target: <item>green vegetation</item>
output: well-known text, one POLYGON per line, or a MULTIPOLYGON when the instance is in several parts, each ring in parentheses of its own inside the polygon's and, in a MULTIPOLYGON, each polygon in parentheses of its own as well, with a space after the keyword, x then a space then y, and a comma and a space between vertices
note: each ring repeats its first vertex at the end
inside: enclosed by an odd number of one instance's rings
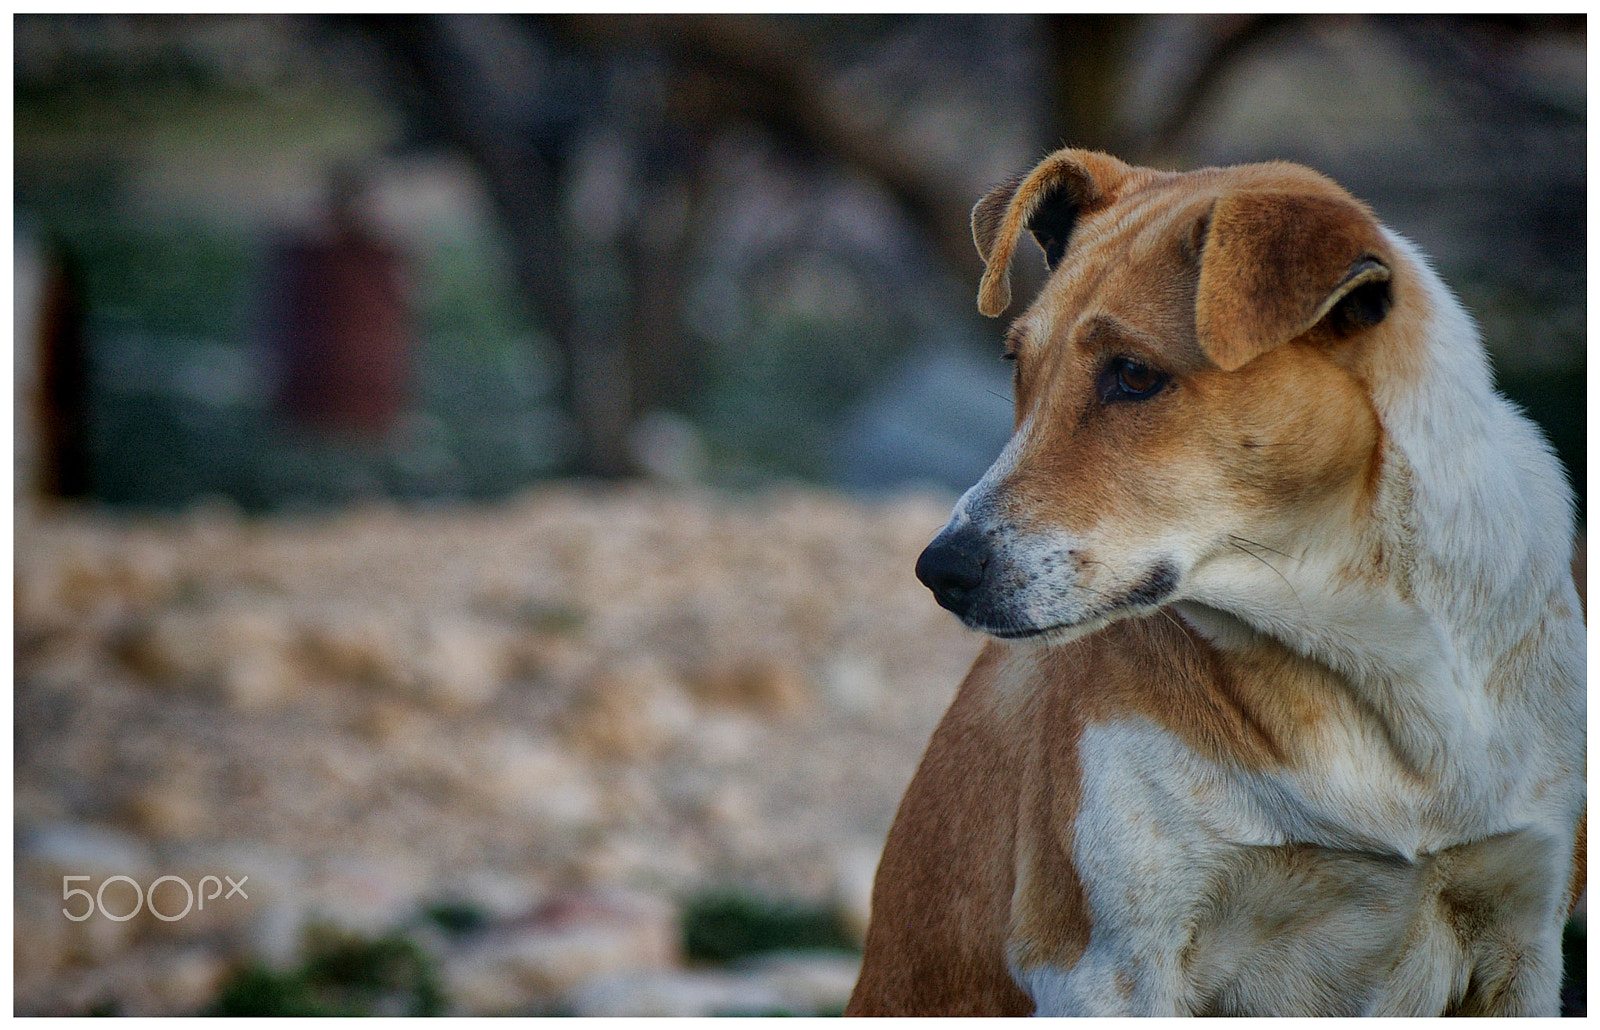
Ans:
POLYGON ((446 1005, 433 962, 414 942, 397 932, 373 940, 322 929, 313 932, 307 942, 303 962, 292 970, 278 972, 254 963, 234 971, 207 1015, 222 1016, 280 1016, 441 1015, 446 1005))
POLYGON ((468 936, 484 928, 489 920, 489 916, 480 908, 469 903, 448 901, 436 904, 423 911, 423 918, 443 930, 452 937, 468 936))
POLYGON ((1580 503, 1580 511, 1586 508, 1586 438, 1587 378, 1586 367, 1580 366, 1552 370, 1502 371, 1496 375, 1498 388, 1525 410, 1528 416, 1538 422, 1563 463, 1580 503))
POLYGON ((777 951, 820 949, 857 950, 834 911, 771 902, 740 895, 716 895, 695 900, 688 905, 683 918, 683 942, 685 955, 692 961, 713 964, 729 964, 750 956, 777 951))

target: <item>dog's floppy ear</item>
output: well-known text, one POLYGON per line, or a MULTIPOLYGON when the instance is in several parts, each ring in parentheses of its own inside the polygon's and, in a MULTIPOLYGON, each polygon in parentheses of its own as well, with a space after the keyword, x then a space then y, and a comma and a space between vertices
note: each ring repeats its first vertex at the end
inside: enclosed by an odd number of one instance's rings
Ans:
POLYGON ((1200 346, 1209 359, 1224 370, 1234 370, 1266 351, 1294 339, 1325 320, 1340 334, 1383 321, 1388 309, 1390 269, 1382 254, 1387 250, 1374 217, 1353 200, 1310 194, 1264 192, 1226 194, 1217 200, 1205 224, 1196 305, 1196 328, 1200 346))
POLYGON ((1003 312, 1010 302, 1010 268, 1016 245, 1024 229, 1031 233, 1045 254, 1047 268, 1054 269, 1061 260, 1078 216, 1104 206, 1111 201, 1113 188, 1130 169, 1115 158, 1095 152, 1067 149, 1053 153, 1026 175, 995 188, 975 205, 971 218, 974 241, 986 267, 980 284, 978 306, 981 313, 992 318, 1003 312))

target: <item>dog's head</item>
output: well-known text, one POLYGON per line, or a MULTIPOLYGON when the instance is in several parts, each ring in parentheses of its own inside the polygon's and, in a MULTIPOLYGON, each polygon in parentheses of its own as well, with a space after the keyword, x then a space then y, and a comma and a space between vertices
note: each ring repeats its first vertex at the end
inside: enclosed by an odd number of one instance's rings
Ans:
POLYGON ((1230 599, 1303 560, 1308 540, 1349 534, 1372 500, 1381 440, 1364 354, 1395 319, 1405 289, 1394 248, 1369 211, 1329 180, 1307 169, 1280 163, 1173 173, 1134 168, 1103 154, 1065 149, 982 199, 972 212, 974 239, 987 267, 978 294, 980 311, 993 317, 1009 306, 1009 264, 1024 232, 1033 234, 1052 272, 1038 296, 1007 332, 1006 357, 1015 362, 1015 431, 995 465, 960 499, 950 521, 919 559, 916 574, 969 626, 1006 639, 1067 640, 1124 616, 1147 613, 1172 600, 1191 599, 1227 610, 1230 599))

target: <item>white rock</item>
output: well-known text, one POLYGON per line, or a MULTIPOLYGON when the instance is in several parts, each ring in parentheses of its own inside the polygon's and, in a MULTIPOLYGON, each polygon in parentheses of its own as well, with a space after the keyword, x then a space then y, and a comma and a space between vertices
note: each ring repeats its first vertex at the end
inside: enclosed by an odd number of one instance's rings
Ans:
POLYGON ((294 666, 281 658, 270 655, 247 654, 229 657, 219 674, 219 684, 230 706, 241 711, 257 711, 279 706, 291 699, 301 684, 298 673, 294 666))
POLYGON ((696 723, 690 736, 692 750, 701 764, 711 768, 736 764, 759 752, 762 743, 768 732, 768 727, 755 717, 741 712, 729 711, 713 711, 704 713, 696 723))
POLYGON ((848 714, 858 716, 874 713, 882 706, 887 687, 884 675, 878 663, 871 658, 839 654, 827 661, 822 672, 823 691, 831 705, 848 714))
POLYGON ((215 670, 223 694, 232 707, 244 711, 262 710, 280 705, 291 699, 300 686, 301 674, 292 657, 297 645, 296 634, 286 618, 277 611, 263 608, 239 608, 219 614, 215 631, 225 647, 215 670))
POLYGON ((425 699, 447 709, 463 709, 476 707, 494 698, 506 677, 509 665, 507 649, 498 636, 485 627, 471 620, 452 618, 436 618, 426 624, 418 651, 416 674, 418 688, 425 699))
POLYGON ((471 788, 496 812, 533 819, 563 830, 579 829, 596 824, 602 817, 603 803, 597 784, 580 759, 555 741, 505 732, 485 740, 473 753, 471 788))
POLYGON ((288 700, 298 688, 301 675, 292 658, 297 643, 294 631, 282 614, 272 608, 237 603, 214 611, 182 609, 160 611, 135 632, 124 652, 129 666, 146 678, 173 688, 216 691, 235 708, 248 711, 272 707, 288 700))
POLYGON ((59 925, 52 928, 53 950, 78 961, 105 962, 128 948, 139 934, 144 888, 156 878, 152 852, 144 843, 121 833, 80 823, 57 823, 19 833, 15 853, 15 885, 20 896, 25 890, 51 902, 30 903, 26 911, 59 925))
POLYGON ((777 952, 752 958, 737 967, 738 971, 752 977, 764 979, 784 1001, 783 1010, 797 1014, 833 1014, 841 1011, 848 1000, 860 972, 860 956, 838 952, 817 950, 807 951, 777 952))
POLYGON ((599 887, 609 884, 622 884, 646 890, 657 890, 673 894, 690 893, 705 883, 708 860, 704 843, 696 837, 685 835, 669 836, 658 831, 628 832, 612 831, 578 860, 577 868, 585 883, 599 887))
POLYGON ((545 905, 521 919, 496 927, 444 959, 446 989, 469 1013, 484 1014, 523 1011, 545 1007, 593 978, 625 970, 670 968, 678 961, 678 924, 675 909, 662 899, 638 894, 611 893, 571 896, 545 905))
POLYGON ((653 408, 638 419, 628 434, 627 443, 631 455, 640 466, 653 476, 670 483, 691 484, 704 479, 708 464, 707 447, 703 436, 691 422, 676 413, 653 408))
POLYGON ((846 928, 858 943, 864 944, 871 911, 871 898, 881 847, 855 846, 842 851, 836 860, 834 875, 833 900, 846 928))
POLYGON ((785 999, 764 978, 723 970, 673 970, 669 971, 632 971, 593 979, 573 994, 571 1001, 574 1014, 584 1017, 705 1017, 723 1015, 759 1015, 786 1012, 785 999))
POLYGON ((414 915, 419 900, 427 895, 432 887, 431 868, 426 862, 405 855, 367 853, 343 856, 312 872, 302 890, 302 903, 310 920, 345 932, 374 937, 414 915))
POLYGON ((581 686, 561 724, 567 738, 594 756, 634 762, 651 757, 681 738, 696 721, 696 711, 680 683, 657 662, 645 657, 616 664, 603 664, 581 686))
POLYGON ((164 1013, 183 1014, 195 1013, 215 999, 231 964, 222 956, 204 948, 189 948, 161 958, 157 963, 149 988, 156 1002, 164 1013))
POLYGON ((479 868, 448 874, 438 885, 434 896, 469 906, 493 921, 504 921, 533 909, 548 896, 548 886, 541 878, 489 868, 479 868))
POLYGON ((723 1015, 826 1015, 843 1009, 859 971, 859 958, 825 953, 785 953, 762 957, 730 970, 654 970, 632 971, 594 978, 573 993, 572 1006, 577 1015, 592 1017, 707 1017, 723 1015))
POLYGON ((152 849, 144 842, 123 833, 89 824, 64 822, 23 830, 18 834, 15 855, 20 870, 23 866, 70 870, 70 874, 86 874, 98 877, 113 875, 143 876, 152 868, 154 860, 152 849))

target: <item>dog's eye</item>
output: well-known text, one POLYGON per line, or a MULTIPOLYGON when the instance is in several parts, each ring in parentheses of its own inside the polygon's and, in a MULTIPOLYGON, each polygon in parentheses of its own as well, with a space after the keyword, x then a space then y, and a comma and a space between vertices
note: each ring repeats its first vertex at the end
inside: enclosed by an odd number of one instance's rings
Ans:
POLYGON ((1003 359, 1009 362, 1016 362, 1023 343, 1024 333, 1022 327, 1014 323, 1006 331, 1004 344, 1003 359))
POLYGON ((1131 359, 1118 357, 1112 360, 1100 377, 1099 390, 1102 401, 1108 403, 1116 401, 1140 401, 1150 398, 1160 391, 1169 381, 1167 374, 1131 359))

